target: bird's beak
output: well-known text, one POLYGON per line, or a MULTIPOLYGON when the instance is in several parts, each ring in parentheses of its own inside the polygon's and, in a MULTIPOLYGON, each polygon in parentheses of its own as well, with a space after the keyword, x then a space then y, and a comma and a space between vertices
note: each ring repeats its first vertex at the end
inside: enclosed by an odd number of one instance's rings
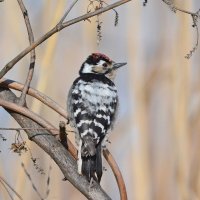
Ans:
POLYGON ((113 64, 113 68, 112 69, 116 70, 117 69, 127 64, 128 63, 123 62, 125 63, 115 63, 113 64))

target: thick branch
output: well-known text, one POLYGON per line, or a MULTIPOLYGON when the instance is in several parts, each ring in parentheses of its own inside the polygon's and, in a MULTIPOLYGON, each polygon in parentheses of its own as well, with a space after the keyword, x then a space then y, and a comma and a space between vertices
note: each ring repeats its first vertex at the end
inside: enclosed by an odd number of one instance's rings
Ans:
POLYGON ((97 10, 93 12, 85 14, 81 16, 63 23, 58 27, 56 26, 36 41, 31 45, 25 49, 8 63, 4 66, 4 67, 0 72, 0 79, 20 60, 31 51, 54 34, 62 29, 74 24, 87 19, 96 15, 98 15, 116 7, 117 7, 130 1, 132 0, 120 0, 122 1, 117 1, 117 2, 103 8, 97 10))
MULTIPOLYGON (((35 130, 26 130, 27 135, 30 137, 34 135, 34 137, 32 137, 32 141, 33 141, 38 145, 48 154, 49 154, 59 167, 68 181, 71 183, 81 192, 89 199, 94 200, 101 200, 103 199, 108 200, 112 199, 103 191, 99 184, 95 183, 93 187, 88 186, 90 185, 89 183, 84 176, 82 176, 77 173, 77 167, 76 162, 71 155, 63 146, 60 142, 55 139, 55 137, 50 134, 48 130, 42 130, 44 131, 38 130, 43 127, 39 125, 32 120, 20 114, 15 112, 8 109, 6 109, 9 114, 18 122, 20 126, 25 127, 35 128, 35 130)), ((6 89, 0 91, 0 99, 14 103, 18 101, 17 97, 10 90, 6 89)))
MULTIPOLYGON (((33 49, 30 53, 30 64, 28 74, 25 82, 24 87, 21 94, 19 102, 20 105, 25 105, 26 99, 26 94, 30 85, 33 75, 34 71, 35 61, 36 56, 35 55, 35 49, 33 49)), ((24 17, 25 22, 28 34, 30 45, 33 44, 34 40, 34 37, 30 22, 29 20, 28 13, 24 5, 22 0, 17 0, 21 10, 24 17)))

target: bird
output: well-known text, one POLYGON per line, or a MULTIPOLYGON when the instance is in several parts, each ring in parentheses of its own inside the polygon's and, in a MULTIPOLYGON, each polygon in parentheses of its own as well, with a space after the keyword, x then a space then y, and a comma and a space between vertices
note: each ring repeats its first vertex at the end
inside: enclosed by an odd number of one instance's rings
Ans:
POLYGON ((67 99, 67 109, 70 123, 75 129, 75 139, 78 150, 78 158, 77 162, 78 170, 78 174, 85 175, 88 181, 94 180, 100 183, 103 174, 102 159, 102 148, 105 148, 105 144, 108 139, 108 133, 112 130, 118 108, 118 98, 117 89, 113 81, 116 75, 116 70, 128 63, 116 63, 107 56, 101 53, 93 53, 88 56, 81 66, 79 72, 79 77, 75 79, 69 91, 67 99))

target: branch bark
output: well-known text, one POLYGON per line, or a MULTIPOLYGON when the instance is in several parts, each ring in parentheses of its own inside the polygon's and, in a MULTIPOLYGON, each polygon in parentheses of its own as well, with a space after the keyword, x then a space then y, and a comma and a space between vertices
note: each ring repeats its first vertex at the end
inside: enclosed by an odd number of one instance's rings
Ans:
MULTIPOLYGON (((31 130, 25 130, 29 138, 44 150, 56 163, 68 181, 81 192, 82 192, 85 197, 91 200, 103 200, 101 199, 109 200, 111 199, 103 190, 100 185, 95 183, 91 188, 89 183, 84 176, 79 175, 77 172, 77 167, 75 159, 72 156, 64 147, 60 142, 56 140, 54 136, 50 134, 50 132, 46 130, 39 130, 42 126, 38 125, 37 123, 23 115, 9 109, 5 108, 8 113, 18 122, 21 127, 27 127, 34 128, 34 131, 30 129, 31 130)), ((8 101, 11 103, 16 103, 19 99, 8 89, 2 89, 1 87, 0 94, 0 98, 3 101, 8 101)))
POLYGON ((6 64, 0 72, 0 79, 11 69, 12 69, 14 65, 26 55, 32 50, 36 48, 39 45, 50 37, 57 32, 69 26, 79 22, 100 14, 112 9, 128 2, 132 0, 119 0, 121 1, 117 1, 117 2, 103 8, 97 10, 93 12, 85 14, 79 17, 73 19, 61 24, 58 27, 57 25, 52 29, 36 41, 31 45, 25 49, 8 63, 6 64))

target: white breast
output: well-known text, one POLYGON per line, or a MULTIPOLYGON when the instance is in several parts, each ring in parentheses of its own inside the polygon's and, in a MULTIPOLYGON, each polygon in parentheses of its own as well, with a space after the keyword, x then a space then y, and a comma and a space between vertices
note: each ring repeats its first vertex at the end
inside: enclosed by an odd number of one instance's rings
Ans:
POLYGON ((110 105, 112 101, 116 102, 117 96, 117 91, 115 86, 112 86, 112 87, 107 84, 106 84, 99 82, 89 82, 87 83, 81 80, 85 84, 81 83, 79 84, 78 89, 83 99, 84 104, 89 108, 91 112, 94 112, 97 108, 101 107, 102 110, 107 110, 106 105, 110 105))

